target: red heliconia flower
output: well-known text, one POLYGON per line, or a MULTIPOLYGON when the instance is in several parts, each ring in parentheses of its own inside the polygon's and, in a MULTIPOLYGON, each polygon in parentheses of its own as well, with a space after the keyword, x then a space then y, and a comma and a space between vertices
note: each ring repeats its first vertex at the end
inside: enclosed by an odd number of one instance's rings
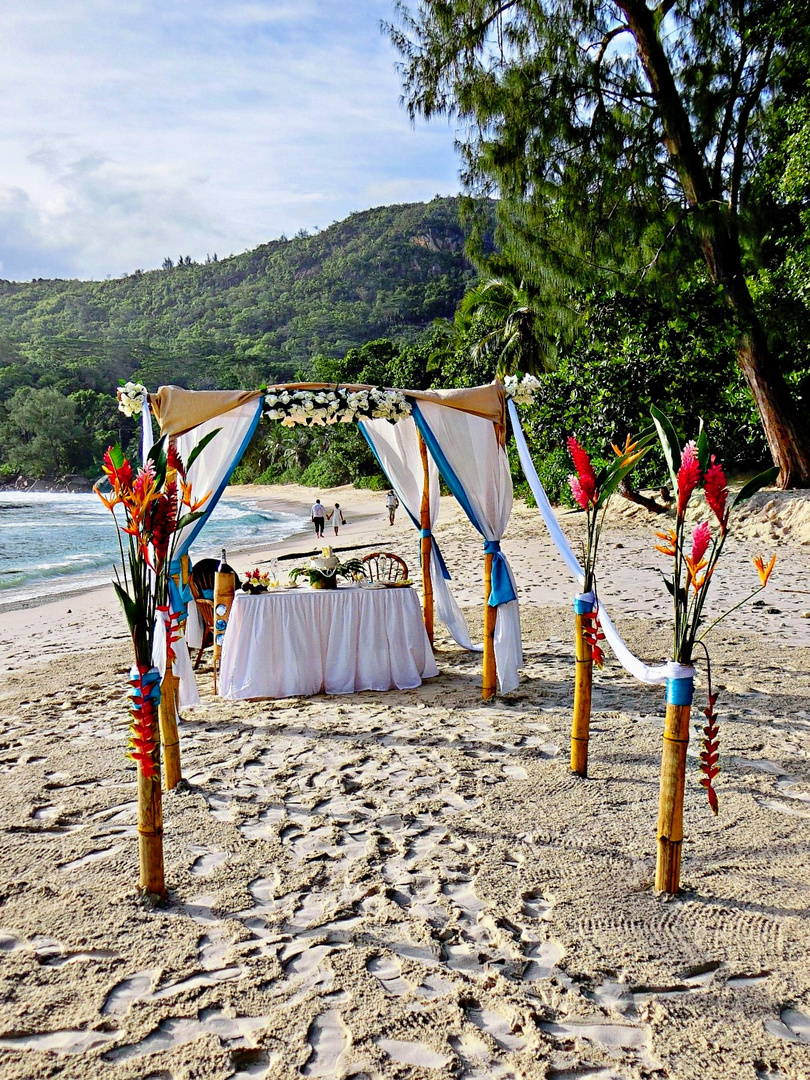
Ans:
POLYGON ((596 505, 598 498, 596 477, 588 455, 580 445, 575 437, 571 436, 566 442, 577 474, 569 476, 569 482, 574 499, 582 509, 587 509, 589 505, 596 505))
POLYGON ((685 511, 688 501, 701 479, 701 472, 698 458, 697 447, 695 441, 690 441, 683 449, 681 459, 681 466, 677 474, 678 492, 678 515, 681 516, 685 511))
POLYGON ((104 464, 104 471, 113 483, 118 485, 126 490, 131 490, 133 483, 133 471, 131 463, 125 458, 120 468, 116 469, 112 461, 110 447, 105 452, 103 460, 104 464))
POLYGON ((692 540, 691 561, 693 565, 697 566, 701 561, 706 552, 711 541, 711 530, 708 522, 704 522, 697 525, 693 531, 692 540))
POLYGON ((170 443, 167 452, 167 465, 169 469, 174 469, 182 479, 186 479, 186 474, 185 465, 174 443, 170 443))
POLYGON ((721 527, 723 534, 727 531, 728 515, 726 509, 728 494, 727 480, 722 466, 712 454, 710 465, 704 477, 704 493, 708 504, 715 515, 721 527))

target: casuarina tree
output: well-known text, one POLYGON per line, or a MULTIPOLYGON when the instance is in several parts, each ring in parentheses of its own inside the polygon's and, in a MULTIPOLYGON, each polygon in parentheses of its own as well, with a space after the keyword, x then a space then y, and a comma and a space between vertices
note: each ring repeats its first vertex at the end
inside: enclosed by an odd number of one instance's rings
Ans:
POLYGON ((797 5, 761 0, 664 0, 652 8, 643 0, 425 0, 412 10, 399 0, 396 21, 385 28, 401 55, 405 99, 410 115, 455 114, 461 122, 459 144, 465 159, 464 179, 471 191, 500 195, 501 235, 518 274, 546 297, 548 313, 563 312, 571 289, 592 283, 623 289, 665 288, 693 273, 699 259, 730 309, 736 329, 738 360, 754 398, 783 486, 810 486, 810 425, 802 418, 769 346, 767 334, 748 285, 747 237, 763 233, 762 213, 749 180, 767 150, 764 118, 793 94, 808 32, 797 5))

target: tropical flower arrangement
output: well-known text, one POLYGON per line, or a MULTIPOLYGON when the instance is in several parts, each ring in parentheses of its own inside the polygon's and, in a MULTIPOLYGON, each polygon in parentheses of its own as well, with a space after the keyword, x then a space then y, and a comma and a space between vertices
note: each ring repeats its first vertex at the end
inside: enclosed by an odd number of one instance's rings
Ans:
POLYGON ((144 403, 147 399, 147 390, 143 384, 128 381, 117 388, 118 410, 130 418, 141 415, 144 403))
POLYGON ((337 385, 334 389, 308 390, 269 389, 264 396, 264 416, 270 419, 280 421, 283 426, 321 426, 352 422, 356 420, 382 418, 394 423, 411 415, 411 407, 404 394, 399 391, 375 388, 352 391, 337 385))
POLYGON ((569 477, 569 484, 574 501, 586 514, 586 533, 582 548, 583 594, 594 594, 593 611, 583 613, 589 625, 584 633, 591 647, 593 662, 601 669, 604 658, 599 642, 604 640, 598 617, 598 598, 596 594, 596 572, 599 541, 608 503, 620 484, 639 460, 650 450, 653 435, 649 434, 633 442, 628 435, 623 449, 613 444, 614 459, 597 475, 587 453, 574 436, 569 437, 567 445, 575 470, 569 477))
POLYGON ((271 580, 270 576, 267 571, 262 571, 257 568, 246 573, 244 579, 242 586, 242 591, 249 593, 259 593, 268 591, 271 585, 277 584, 271 580))
POLYGON ((289 572, 289 580, 295 584, 300 576, 305 575, 313 588, 335 588, 338 577, 355 580, 364 576, 363 562, 356 557, 342 562, 334 555, 331 547, 327 546, 322 549, 322 555, 311 560, 306 565, 292 568, 289 572))
POLYGON ((704 628, 704 608, 712 579, 729 533, 730 516, 736 506, 776 479, 779 468, 771 468, 753 478, 731 498, 723 466, 710 451, 707 434, 701 423, 698 437, 681 448, 675 431, 667 417, 653 406, 652 413, 677 498, 675 529, 655 533, 661 542, 656 549, 673 560, 671 577, 664 575, 665 584, 673 599, 673 660, 682 665, 691 665, 695 646, 702 645, 707 661, 708 707, 704 712, 708 719, 701 756, 702 784, 706 789, 712 811, 718 812, 717 796, 712 784, 718 772, 717 714, 713 711, 718 695, 712 692, 710 659, 704 640, 710 631, 729 614, 751 599, 766 587, 776 560, 775 554, 766 565, 761 554, 754 558, 760 584, 751 593, 704 628), (701 489, 714 520, 714 526, 708 520, 697 523, 687 537, 686 511, 693 494, 701 489))
POLYGON ((511 399, 518 405, 525 405, 532 404, 536 393, 540 385, 540 381, 534 376, 530 374, 522 375, 518 373, 505 376, 503 380, 504 389, 506 397, 511 399))
POLYGON ((139 840, 141 863, 141 885, 147 892, 164 894, 160 797, 160 738, 157 713, 161 694, 161 676, 154 662, 160 652, 166 656, 167 669, 176 657, 173 647, 178 638, 178 612, 171 611, 169 583, 178 534, 187 525, 200 517, 210 493, 195 501, 187 475, 187 470, 216 431, 197 444, 185 464, 171 444, 167 450, 165 437, 154 445, 144 466, 135 470, 118 445, 109 448, 104 456, 104 476, 93 489, 115 518, 122 570, 113 583, 126 618, 132 640, 135 662, 130 671, 130 724, 127 756, 136 763, 139 789, 139 840), (118 521, 118 507, 123 511, 123 522, 118 521))

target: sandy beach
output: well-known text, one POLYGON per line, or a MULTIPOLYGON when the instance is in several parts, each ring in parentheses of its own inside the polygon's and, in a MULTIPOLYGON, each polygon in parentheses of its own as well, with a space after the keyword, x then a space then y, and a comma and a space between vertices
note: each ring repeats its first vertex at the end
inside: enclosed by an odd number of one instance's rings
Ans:
MULTIPOLYGON (((0 615, 0 640, 7 660, 0 688, 0 829, 0 1077, 171 1080, 319 1077, 593 1080, 806 1080, 810 1075, 810 832, 810 493, 767 492, 749 503, 712 584, 711 611, 718 614, 753 590, 752 555, 779 553, 768 591, 720 625, 710 641, 720 720, 719 816, 712 816, 696 769, 704 686, 697 691, 686 795, 683 892, 665 899, 652 890, 664 690, 636 684, 611 657, 595 677, 589 779, 575 778, 567 766, 573 684, 572 582, 560 565, 537 511, 517 502, 504 545, 519 583, 525 655, 520 687, 490 704, 480 700, 480 656, 463 652, 437 627, 438 677, 411 691, 226 703, 214 697, 209 652, 198 673, 202 701, 180 724, 185 786, 163 797, 168 905, 154 910, 138 898, 134 767, 124 758, 129 640, 109 587, 0 615)), ((599 596, 631 648, 651 664, 667 659, 671 618, 653 531, 666 520, 619 499, 603 532, 599 596)), ((381 492, 235 488, 273 508, 306 515, 315 496, 343 507, 348 524, 325 541, 342 548, 393 550, 418 574, 418 534, 401 510, 389 528, 381 492)), ((481 640, 482 541, 450 499, 444 499, 436 532, 475 640, 481 640)), ((316 549, 312 533, 232 561, 240 573, 279 555, 316 549)), ((581 517, 560 513, 569 536, 581 534, 581 517)))

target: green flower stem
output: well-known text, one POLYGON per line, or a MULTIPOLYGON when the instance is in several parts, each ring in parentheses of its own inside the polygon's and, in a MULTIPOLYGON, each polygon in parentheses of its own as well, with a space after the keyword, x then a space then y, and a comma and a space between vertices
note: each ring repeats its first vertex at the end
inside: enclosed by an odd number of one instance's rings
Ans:
POLYGON ((764 590, 765 585, 761 585, 757 589, 713 621, 710 625, 696 641, 696 644, 701 644, 703 640, 716 625, 722 621, 729 615, 749 601, 756 595, 764 590))

